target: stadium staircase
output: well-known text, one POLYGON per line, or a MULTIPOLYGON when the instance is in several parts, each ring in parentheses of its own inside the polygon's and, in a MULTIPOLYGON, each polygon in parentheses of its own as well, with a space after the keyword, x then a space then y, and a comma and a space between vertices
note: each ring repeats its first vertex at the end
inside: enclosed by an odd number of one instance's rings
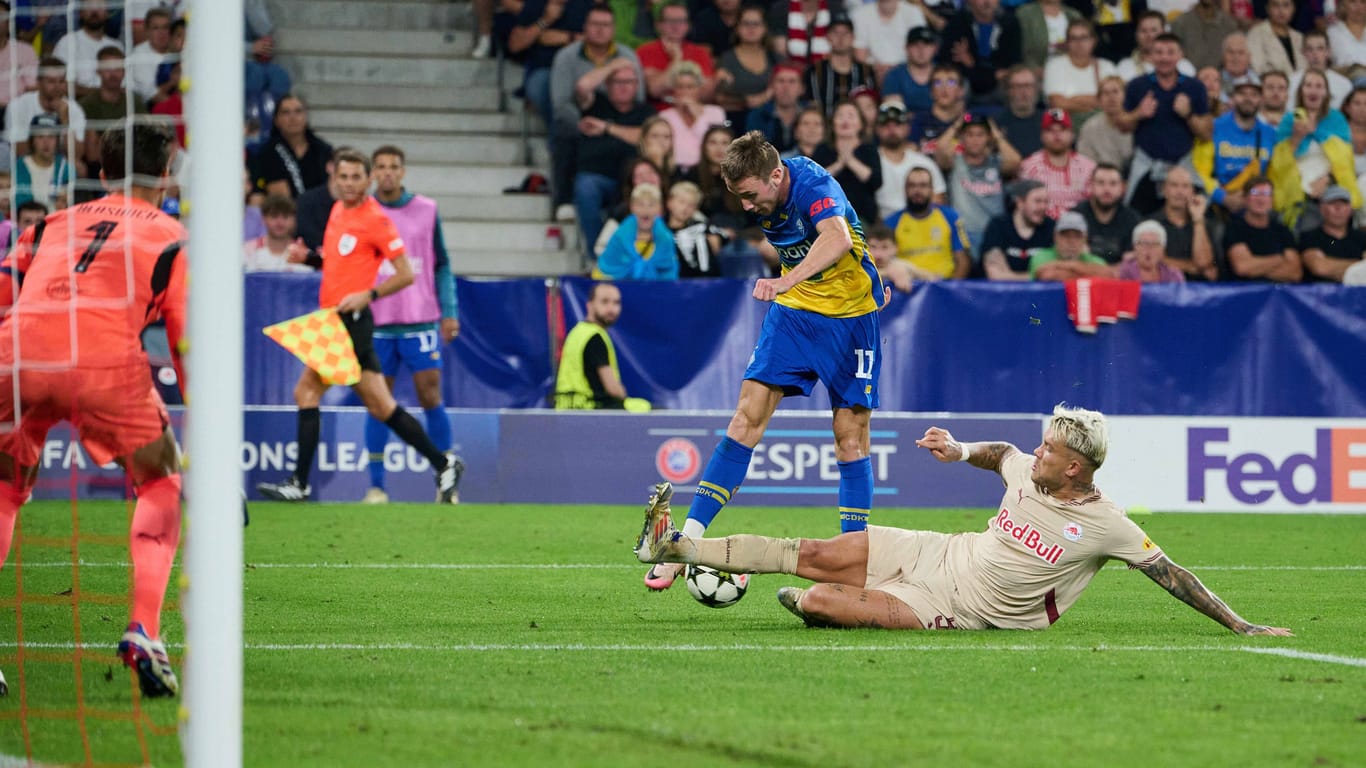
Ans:
POLYGON ((471 58, 473 15, 467 0, 271 0, 279 61, 294 77, 295 87, 309 105, 311 127, 332 145, 350 145, 368 153, 382 144, 397 144, 407 153, 407 189, 436 198, 443 219, 444 235, 457 274, 469 276, 528 276, 573 273, 581 270, 576 226, 551 223, 548 195, 503 194, 503 189, 518 186, 530 172, 550 175, 541 121, 524 115, 522 102, 510 95, 521 83, 521 68, 508 62, 500 89, 497 60, 471 58), (561 230, 562 244, 550 236, 552 226, 561 230))

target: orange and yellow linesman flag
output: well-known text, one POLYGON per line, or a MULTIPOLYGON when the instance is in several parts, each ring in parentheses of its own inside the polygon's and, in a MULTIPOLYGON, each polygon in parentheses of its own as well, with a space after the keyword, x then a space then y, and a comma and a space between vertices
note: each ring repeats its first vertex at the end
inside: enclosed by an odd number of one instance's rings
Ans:
POLYGON ((360 381, 361 371, 349 334, 335 309, 321 309, 308 314, 265 327, 262 332, 300 359, 308 367, 318 373, 326 384, 350 386, 360 381))

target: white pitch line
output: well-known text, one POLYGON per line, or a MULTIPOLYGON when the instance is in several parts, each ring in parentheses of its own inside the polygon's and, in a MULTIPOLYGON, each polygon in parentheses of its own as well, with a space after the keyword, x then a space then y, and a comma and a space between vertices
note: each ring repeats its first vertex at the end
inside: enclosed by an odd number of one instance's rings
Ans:
MULTIPOLYGON (((817 653, 833 652, 840 653, 1002 652, 1021 653, 1060 651, 1067 652, 1171 653, 1199 652, 1212 653, 1250 653, 1356 667, 1366 667, 1366 659, 1272 647, 1203 645, 1189 646, 1165 645, 1078 645, 1056 646, 1019 644, 963 645, 936 644, 904 646, 872 645, 773 645, 751 644, 714 645, 690 644, 657 645, 635 644, 467 644, 437 645, 402 643, 359 644, 339 643, 299 644, 246 643, 243 650, 276 652, 387 651, 452 653, 525 652, 541 653, 570 652, 624 652, 633 653, 653 651, 688 653, 746 652, 817 653)), ((44 650, 75 650, 77 644, 67 643, 25 643, 23 647, 44 650)), ((104 650, 107 645, 81 644, 82 649, 104 650)), ((0 648, 17 648, 17 642, 0 643, 0 648)), ((183 650, 183 644, 166 644, 171 648, 183 650)))
MULTIPOLYGON (((593 570, 636 569, 640 565, 627 563, 330 563, 326 562, 308 563, 248 563, 244 567, 255 569, 358 570, 593 570)), ((1315 566, 1283 565, 1188 565, 1191 571, 1293 571, 1316 572, 1347 572, 1366 571, 1366 565, 1337 565, 1315 566)), ((63 568, 72 566, 70 561, 24 561, 23 568, 63 568)), ((88 568, 127 568, 132 565, 127 562, 80 561, 80 566, 88 568)), ((1128 569, 1123 563, 1106 566, 1112 570, 1128 569)))

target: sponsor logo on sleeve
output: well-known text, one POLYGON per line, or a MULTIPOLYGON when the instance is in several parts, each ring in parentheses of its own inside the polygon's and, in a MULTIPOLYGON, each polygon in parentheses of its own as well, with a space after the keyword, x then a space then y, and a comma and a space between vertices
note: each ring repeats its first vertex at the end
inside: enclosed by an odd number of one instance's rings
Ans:
POLYGON ((389 242, 388 246, 388 250, 392 252, 402 250, 404 247, 404 242, 401 237, 397 237, 389 242))
POLYGON ((809 215, 813 217, 823 211, 834 207, 835 203, 832 198, 826 197, 812 203, 809 209, 809 215))
POLYGON ((1155 549, 1155 544, 1151 540, 1151 539, 1145 536, 1143 542, 1142 547, 1145 551, 1155 549))

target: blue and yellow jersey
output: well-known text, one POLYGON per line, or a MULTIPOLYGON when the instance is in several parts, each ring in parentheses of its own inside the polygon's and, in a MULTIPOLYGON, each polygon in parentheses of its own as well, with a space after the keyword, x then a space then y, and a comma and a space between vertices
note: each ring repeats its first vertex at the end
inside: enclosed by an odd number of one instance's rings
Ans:
POLYGON ((1212 203, 1223 204, 1226 191, 1241 191, 1243 184, 1253 177, 1265 173, 1276 141, 1276 129, 1257 118, 1253 129, 1245 130, 1237 124, 1235 114, 1231 111, 1214 120, 1211 140, 1197 140, 1192 151, 1192 163, 1199 174, 1212 203), (1252 163, 1254 155, 1258 162, 1252 163))
POLYGON ((915 218, 906 208, 891 215, 885 221, 886 225, 894 231, 898 257, 920 268, 947 278, 953 275, 955 269, 954 252, 970 248, 969 239, 956 211, 951 207, 932 205, 929 214, 922 218, 915 218))
POLYGON ((804 259, 818 236, 816 223, 834 217, 842 217, 849 229, 853 248, 825 270, 810 277, 777 297, 776 302, 785 306, 835 318, 854 317, 876 312, 884 300, 882 284, 865 239, 861 223, 840 186, 823 167, 804 156, 782 161, 787 168, 791 183, 786 203, 771 215, 758 217, 765 236, 778 252, 783 274, 787 273, 804 259))

